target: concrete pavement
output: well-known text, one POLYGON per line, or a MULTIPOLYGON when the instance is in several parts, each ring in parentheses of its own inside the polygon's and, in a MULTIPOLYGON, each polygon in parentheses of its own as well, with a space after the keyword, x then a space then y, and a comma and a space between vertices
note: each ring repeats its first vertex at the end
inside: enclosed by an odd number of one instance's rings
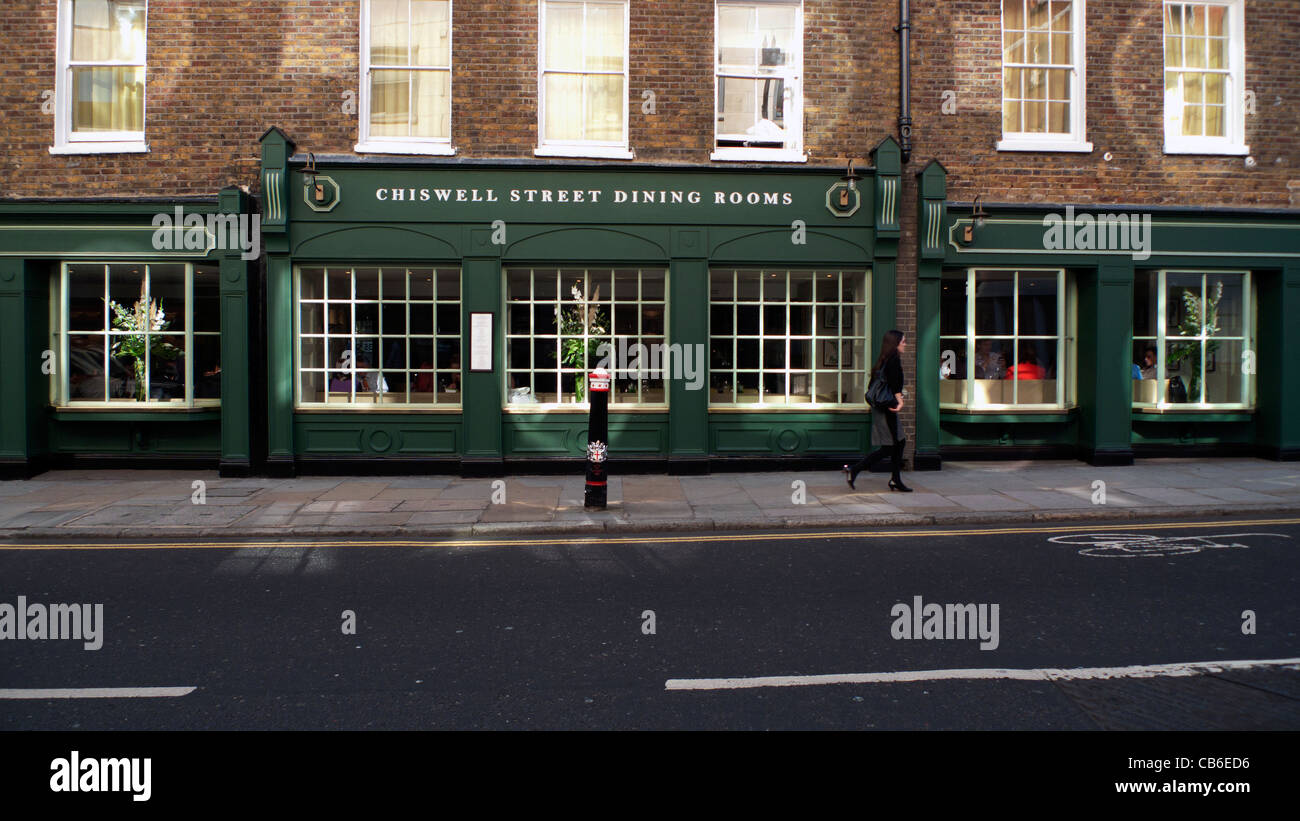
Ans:
POLYGON ((853 492, 837 471, 715 474, 708 476, 629 475, 611 477, 606 511, 584 510, 582 476, 511 477, 501 480, 446 477, 329 477, 224 479, 205 471, 85 470, 51 471, 28 480, 0 481, 0 539, 204 537, 455 536, 517 532, 539 533, 863 526, 1228 515, 1252 512, 1300 511, 1300 465, 1246 458, 1205 460, 1147 459, 1134 466, 1101 468, 1074 461, 947 462, 942 471, 905 473, 913 494, 889 493, 886 474, 862 474, 853 492))

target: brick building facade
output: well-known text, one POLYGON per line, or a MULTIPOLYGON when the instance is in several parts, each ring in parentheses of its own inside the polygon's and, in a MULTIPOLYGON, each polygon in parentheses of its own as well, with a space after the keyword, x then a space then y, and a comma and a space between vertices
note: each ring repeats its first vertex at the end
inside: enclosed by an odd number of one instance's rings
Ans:
MULTIPOLYGON (((917 393, 903 416, 918 466, 939 467, 941 455, 1066 454, 1120 464, 1143 452, 1255 451, 1291 459, 1300 451, 1300 433, 1284 409, 1300 399, 1300 372, 1280 352, 1300 335, 1284 318, 1300 298, 1300 90, 1287 46, 1300 36, 1300 6, 1288 0, 1073 0, 952 0, 910 3, 910 137, 899 152, 900 4, 891 0, 613 2, 593 7, 625 9, 624 49, 625 160, 600 150, 559 155, 541 149, 544 6, 557 16, 576 5, 522 0, 447 3, 450 59, 450 152, 358 151, 366 108, 367 15, 399 13, 364 0, 109 3, 104 0, 17 0, 0 7, 5 151, 0 177, 0 262, 5 268, 5 383, 26 385, 25 399, 3 417, 0 457, 21 473, 49 463, 113 458, 218 461, 229 471, 300 468, 339 457, 456 469, 480 459, 487 469, 576 456, 583 426, 576 415, 506 413, 513 384, 468 370, 470 302, 497 315, 496 348, 509 349, 510 271, 541 263, 562 270, 573 242, 595 243, 574 266, 662 266, 670 283, 662 305, 669 340, 692 338, 718 351, 707 330, 726 300, 707 284, 725 267, 830 272, 845 278, 836 309, 865 304, 866 351, 893 325, 916 338, 904 361, 917 393), (264 246, 255 261, 218 247, 183 257, 190 290, 206 264, 219 271, 222 336, 222 403, 197 402, 199 374, 189 373, 181 407, 156 407, 151 393, 124 410, 106 372, 103 403, 76 403, 70 386, 32 368, 46 349, 67 360, 69 264, 162 263, 152 248, 122 238, 177 205, 202 213, 259 212, 264 246), (421 435, 407 417, 357 408, 354 388, 339 409, 306 407, 301 314, 309 266, 424 263, 462 269, 458 409, 421 435), (420 221, 376 200, 382 188, 508 187, 513 173, 524 187, 618 189, 625 179, 655 190, 741 191, 743 208, 700 213, 668 208, 608 218, 601 210, 513 211, 505 223, 525 225, 530 245, 475 251, 474 225, 494 215, 479 208, 420 221), (59 136, 77 72, 62 47, 75 14, 100 15, 127 6, 144 14, 143 149, 96 152, 59 136), (802 115, 793 155, 717 160, 715 40, 725 6, 742 40, 759 29, 759 76, 772 50, 786 64, 796 55, 795 101, 754 103, 802 115), (1009 49, 1034 47, 1038 37, 1068 92, 1077 139, 1050 148, 1005 138, 1009 49), (1066 208, 1154 216, 1148 259, 1043 246, 1041 225, 1066 208), (1173 153, 1167 133, 1171 70, 1193 66, 1195 79, 1222 73, 1233 100, 1216 100, 1207 84, 1179 99, 1242 121, 1242 140, 1207 153, 1173 153), (1161 315, 1190 287, 1206 313, 1221 269, 1240 293, 1239 328, 1192 348, 1166 339, 1168 327, 1135 328, 1145 286, 1161 315), (1052 373, 1034 399, 974 383, 986 335, 1010 366, 1033 347, 1052 373), (987 269, 995 286, 987 310, 1022 315, 1020 280, 1057 289, 1059 313, 1026 339, 1016 322, 990 332, 977 325, 987 269), (1128 385, 1107 371, 1135 365, 1148 337, 1163 351, 1157 374, 1201 393, 1177 403, 1166 390, 1112 407, 1128 385), (818 191, 839 182, 852 158, 862 176, 862 211, 838 214, 818 191), (972 294, 964 334, 938 326, 945 293, 965 276, 972 294), (342 205, 327 212, 308 202, 297 179, 311 157, 342 205), (1260 381, 1244 371, 1222 396, 1209 396, 1221 358, 1258 353, 1260 381), (793 8, 797 44, 762 28, 780 8, 793 8), (795 219, 805 221, 814 242, 770 251, 795 219), (791 193, 794 209, 748 207, 746 193, 791 193), (1167 47, 1210 48, 1207 63, 1169 64, 1167 47), (541 243, 564 214, 577 233, 554 249, 541 243), (614 236, 621 230, 663 250, 629 253, 614 236), (399 223, 455 250, 389 234, 399 223), (988 216, 964 241, 977 196, 988 216), (113 446, 95 445, 101 422, 111 423, 113 446), (706 250, 687 250, 688 234, 700 226, 706 250), (1193 271, 1210 272, 1199 286, 1174 286, 1193 271), (327 232, 355 231, 350 242, 328 246, 327 232), (82 225, 85 241, 68 245, 66 225, 82 225), (860 267, 870 277, 855 295, 848 284, 860 267), (943 353, 955 351, 958 364, 941 372, 935 381, 943 353), (469 270, 495 283, 474 294, 469 270), (444 444, 405 448, 426 434, 444 444), (489 419, 479 431, 470 404, 489 419)), ((764 403, 770 422, 730 423, 742 406, 740 348, 713 364, 734 370, 729 403, 666 389, 662 403, 629 409, 622 435, 644 462, 827 464, 865 445, 866 407, 847 398, 848 320, 800 334, 793 318, 803 304, 790 278, 783 343, 807 334, 817 364, 797 366, 785 348, 783 401, 764 403), (824 394, 816 377, 822 366, 842 373, 824 394)), ((401 367, 410 413, 420 377, 413 352, 401 367)), ((326 321, 321 378, 336 363, 326 321)), ((762 396, 770 395, 765 366, 755 366, 762 396)), ((562 405, 567 377, 559 372, 555 399, 562 405)), ((496 350, 496 366, 510 372, 509 354, 496 350)), ((353 267, 353 311, 363 286, 353 267)), ((440 352, 442 331, 427 334, 440 352)))

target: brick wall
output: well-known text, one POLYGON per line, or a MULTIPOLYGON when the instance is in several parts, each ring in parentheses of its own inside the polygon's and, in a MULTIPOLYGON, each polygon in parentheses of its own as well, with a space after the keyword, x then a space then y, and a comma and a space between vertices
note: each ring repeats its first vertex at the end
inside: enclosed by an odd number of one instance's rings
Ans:
MULTIPOLYGON (((1250 0, 1247 9, 1247 85, 1257 94, 1258 112, 1247 121, 1247 140, 1259 165, 1247 171, 1241 157, 1164 156, 1163 151, 1160 0, 1092 0, 1088 4, 1088 138, 1096 145, 1093 154, 998 153, 993 147, 1000 134, 1000 12, 997 0, 914 2, 914 168, 937 156, 950 171, 950 196, 956 200, 1057 201, 1288 207, 1300 192, 1300 87, 1290 49, 1300 38, 1300 4, 1292 0, 1250 0), (957 114, 941 114, 942 94, 956 92, 957 114)), ((52 156, 53 116, 40 112, 41 92, 54 87, 55 0, 12 0, 0 6, 0 45, 6 57, 0 89, 5 151, 0 170, 0 196, 107 196, 209 194, 230 183, 257 186, 257 138, 269 125, 279 125, 304 149, 320 154, 351 153, 357 137, 357 115, 343 110, 358 82, 359 2, 338 0, 240 1, 154 0, 149 9, 146 133, 150 154, 52 156)), ((812 164, 840 164, 849 156, 864 157, 882 137, 895 133, 897 110, 897 3, 892 0, 821 0, 805 3, 805 133, 812 164)), ((712 0, 633 1, 631 15, 630 140, 640 162, 709 163, 713 111, 712 0), (643 91, 655 92, 656 113, 642 114, 643 91)), ((531 157, 536 143, 536 0, 495 0, 491 3, 454 3, 453 141, 462 157, 531 157)))

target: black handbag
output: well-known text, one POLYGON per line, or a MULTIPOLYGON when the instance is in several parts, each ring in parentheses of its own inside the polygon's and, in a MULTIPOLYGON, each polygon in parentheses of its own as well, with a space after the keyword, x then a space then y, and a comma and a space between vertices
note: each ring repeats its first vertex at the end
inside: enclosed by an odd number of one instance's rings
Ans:
POLYGON ((868 404, 874 407, 887 409, 895 407, 896 398, 890 391, 887 383, 882 373, 878 373, 869 384, 865 397, 868 404))

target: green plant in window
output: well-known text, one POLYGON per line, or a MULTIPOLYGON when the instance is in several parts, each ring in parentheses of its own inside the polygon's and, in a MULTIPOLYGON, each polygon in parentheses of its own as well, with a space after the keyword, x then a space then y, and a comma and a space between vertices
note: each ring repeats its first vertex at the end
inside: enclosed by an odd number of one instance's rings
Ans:
POLYGON ((594 292, 589 302, 575 283, 571 290, 572 297, 577 304, 567 307, 560 312, 561 360, 563 364, 578 371, 575 381, 576 401, 584 401, 588 361, 595 357, 602 338, 608 333, 608 319, 603 308, 595 304, 599 299, 599 285, 594 292))
POLYGON ((173 360, 181 356, 181 351, 161 337, 154 335, 166 331, 172 322, 167 319, 161 300, 147 300, 142 281, 141 294, 130 310, 113 300, 107 300, 113 315, 112 325, 115 330, 129 332, 125 334, 112 335, 111 356, 133 359, 134 369, 134 393, 136 401, 147 401, 146 349, 149 356, 163 360, 173 360))
MULTIPOLYGON (((1218 324, 1218 311, 1223 292, 1223 281, 1215 281, 1212 293, 1205 299, 1205 316, 1201 317, 1201 301, 1199 292, 1184 288, 1181 293, 1183 307, 1182 316, 1177 326, 1180 335, 1212 337, 1221 330, 1218 324)), ((1167 362, 1171 369, 1185 361, 1189 363, 1188 397, 1201 397, 1201 371, 1202 341, 1196 341, 1171 343, 1167 362)), ((1213 338, 1206 340, 1204 349, 1207 356, 1215 353, 1221 344, 1213 338)))

